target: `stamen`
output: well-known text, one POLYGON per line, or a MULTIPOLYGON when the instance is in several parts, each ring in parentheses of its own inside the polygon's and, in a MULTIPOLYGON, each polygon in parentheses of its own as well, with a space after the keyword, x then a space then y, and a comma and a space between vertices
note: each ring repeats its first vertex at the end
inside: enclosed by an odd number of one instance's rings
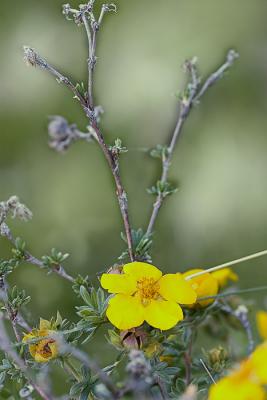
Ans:
POLYGON ((140 279, 137 283, 137 295, 139 295, 143 304, 144 305, 148 305, 152 299, 157 299, 159 296, 159 289, 160 287, 157 281, 153 278, 147 278, 145 277, 140 279))

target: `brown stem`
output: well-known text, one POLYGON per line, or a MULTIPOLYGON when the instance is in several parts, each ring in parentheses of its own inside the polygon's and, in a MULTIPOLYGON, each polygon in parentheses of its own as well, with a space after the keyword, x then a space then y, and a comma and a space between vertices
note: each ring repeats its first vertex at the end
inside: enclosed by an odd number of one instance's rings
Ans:
MULTIPOLYGON (((184 124, 194 104, 196 104, 205 93, 212 86, 223 76, 224 72, 230 68, 238 55, 234 50, 230 50, 227 55, 226 60, 216 71, 209 76, 200 89, 199 88, 199 80, 196 74, 196 71, 194 66, 190 68, 191 78, 191 85, 189 98, 180 102, 180 108, 177 122, 168 147, 168 154, 166 158, 163 162, 162 171, 160 181, 163 185, 167 182, 168 174, 171 163, 171 160, 178 140, 180 136, 184 124)), ((152 233, 157 217, 165 197, 160 193, 159 193, 153 207, 146 234, 149 235, 152 233)))
POLYGON ((96 43, 97 33, 103 17, 104 13, 103 10, 97 23, 94 19, 93 13, 91 15, 92 21, 92 32, 85 14, 83 17, 83 21, 87 35, 88 41, 88 109, 84 108, 86 115, 90 118, 91 125, 95 132, 97 139, 111 170, 115 183, 116 189, 116 193, 125 229, 129 256, 131 261, 134 261, 131 227, 130 225, 128 207, 127 195, 122 183, 119 171, 119 167, 117 158, 112 153, 105 142, 104 137, 98 126, 94 113, 93 77, 93 75, 96 63, 96 43))
POLYGON ((134 261, 134 256, 133 252, 131 228, 129 218, 128 206, 127 195, 125 190, 122 184, 120 176, 118 163, 116 159, 108 148, 105 142, 102 134, 97 125, 96 121, 92 119, 92 126, 96 133, 98 140, 98 142, 106 158, 112 172, 114 179, 116 187, 116 193, 121 213, 124 225, 127 240, 129 257, 131 261, 134 261))

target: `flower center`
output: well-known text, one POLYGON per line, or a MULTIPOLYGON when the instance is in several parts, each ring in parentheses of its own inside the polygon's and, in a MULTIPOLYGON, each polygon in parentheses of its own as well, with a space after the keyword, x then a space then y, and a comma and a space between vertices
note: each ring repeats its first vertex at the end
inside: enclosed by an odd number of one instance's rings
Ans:
POLYGON ((159 298, 159 289, 160 287, 158 282, 153 278, 147 278, 145 277, 138 280, 137 285, 137 293, 140 297, 143 304, 144 305, 145 305, 149 304, 152 299, 156 299, 159 298))
POLYGON ((41 356, 45 358, 49 358, 52 356, 52 352, 50 346, 48 346, 56 341, 52 339, 46 339, 48 340, 43 340, 38 343, 36 352, 40 354, 41 356))

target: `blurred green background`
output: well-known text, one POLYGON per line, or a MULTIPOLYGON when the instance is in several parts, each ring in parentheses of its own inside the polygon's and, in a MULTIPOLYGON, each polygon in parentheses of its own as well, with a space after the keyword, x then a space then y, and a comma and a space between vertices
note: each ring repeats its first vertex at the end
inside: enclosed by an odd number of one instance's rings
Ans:
MULTIPOLYGON (((267 5, 266 0, 117 0, 118 14, 107 16, 99 37, 96 88, 97 104, 104 106, 105 112, 101 125, 109 143, 119 136, 130 151, 121 158, 122 177, 128 192, 131 222, 135 228, 146 227, 154 199, 145 192, 159 177, 160 163, 149 157, 142 149, 165 143, 173 129, 177 114, 177 100, 174 94, 183 88, 184 76, 181 66, 186 57, 198 56, 203 78, 221 64, 229 48, 235 48, 240 54, 240 58, 227 76, 212 88, 194 110, 186 124, 174 157, 170 173, 171 179, 179 184, 179 192, 167 200, 157 221, 153 254, 153 263, 166 271, 179 271, 194 267, 207 267, 267 248, 267 156, 267 27, 266 23, 267 5)), ((77 81, 86 80, 86 41, 83 29, 64 19, 61 13, 61 1, 2 0, 1 4, 0 115, 1 122, 0 145, 0 196, 2 201, 15 193, 33 210, 34 218, 30 223, 12 222, 14 234, 25 239, 32 253, 38 256, 49 253, 52 246, 71 254, 65 268, 72 274, 89 274, 95 281, 95 273, 112 265, 124 247, 120 237, 122 223, 114 192, 112 179, 105 160, 95 144, 75 143, 65 155, 58 155, 47 146, 47 123, 49 115, 62 115, 84 130, 87 122, 77 103, 66 89, 43 71, 27 67, 23 61, 22 48, 24 44, 35 48, 49 61, 77 81)), ((33 266, 25 265, 17 270, 13 280, 33 297, 30 320, 34 324, 39 316, 50 318, 58 310, 65 316, 75 319, 74 300, 69 285, 56 276, 48 276, 33 266)), ((267 279, 267 260, 263 258, 237 267, 242 288, 260 285, 267 279)), ((0 243, 0 257, 10 255, 10 246, 3 238, 0 243)), ((79 2, 72 0, 72 6, 78 6, 79 2)), ((264 294, 257 297, 262 304, 264 294)))

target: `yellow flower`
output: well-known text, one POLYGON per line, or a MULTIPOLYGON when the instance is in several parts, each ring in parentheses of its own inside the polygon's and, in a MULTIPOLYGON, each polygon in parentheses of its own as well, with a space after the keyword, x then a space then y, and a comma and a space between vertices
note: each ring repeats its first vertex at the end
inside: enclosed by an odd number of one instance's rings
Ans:
POLYGON ((58 346, 54 338, 45 338, 50 335, 55 333, 55 330, 51 329, 51 325, 50 322, 41 318, 40 320, 39 329, 34 329, 29 333, 24 335, 23 340, 24 343, 38 338, 44 337, 45 339, 41 339, 35 343, 29 344, 29 351, 32 357, 34 358, 36 362, 47 362, 54 358, 58 355, 58 346))
POLYGON ((196 300, 196 294, 189 283, 184 280, 181 274, 170 274, 162 275, 162 272, 154 266, 143 262, 133 262, 123 266, 123 274, 103 274, 101 278, 101 286, 116 295, 110 299, 106 314, 110 322, 119 329, 124 330, 140 326, 145 321, 154 328, 165 330, 172 328, 183 318, 183 312, 179 304, 193 304, 196 300))
POLYGON ((234 282, 238 281, 238 276, 237 274, 233 272, 231 268, 224 268, 219 270, 218 270, 211 273, 212 276, 216 279, 217 279, 220 289, 221 288, 227 285, 228 281, 230 280, 234 282))
MULTIPOLYGON (((202 297, 213 296, 217 295, 219 287, 217 279, 215 279, 210 273, 206 273, 204 274, 196 277, 189 280, 188 281, 191 285, 193 289, 197 294, 197 299, 201 298, 202 297)), ((214 302, 214 299, 210 299, 201 301, 196 300, 196 306, 198 306, 205 307, 214 302)), ((188 271, 183 274, 184 278, 186 278, 198 272, 203 271, 203 269, 193 269, 188 271)))
POLYGON ((267 382, 267 366, 266 362, 267 352, 267 342, 266 342, 256 348, 256 349, 248 359, 242 362, 237 370, 233 371, 230 375, 225 377, 220 380, 210 388, 208 400, 266 400, 266 393, 263 387, 267 382))
POLYGON ((258 311, 256 315, 256 319, 257 325, 258 330, 261 337, 266 340, 267 338, 267 312, 263 311, 258 311))
POLYGON ((264 385, 267 385, 267 362, 266 364, 267 356, 267 341, 265 341, 255 349, 251 356, 251 361, 253 368, 254 377, 256 376, 259 382, 264 385))

